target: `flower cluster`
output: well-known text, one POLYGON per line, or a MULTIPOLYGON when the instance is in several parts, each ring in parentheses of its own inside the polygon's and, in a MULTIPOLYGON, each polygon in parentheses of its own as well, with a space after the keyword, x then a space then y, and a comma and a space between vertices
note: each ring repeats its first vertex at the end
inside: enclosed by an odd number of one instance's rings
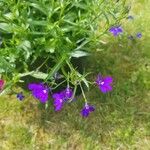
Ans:
MULTIPOLYGON (((31 92, 33 97, 36 99, 37 99, 42 103, 46 103, 49 99, 49 97, 50 93, 53 100, 53 103, 55 111, 59 111, 63 108, 64 104, 70 100, 73 100, 74 98, 74 93, 72 89, 68 86, 63 90, 59 92, 54 93, 52 92, 50 87, 49 87, 43 83, 30 83, 28 86, 28 88, 31 92)), ((108 76, 104 77, 103 76, 99 74, 95 82, 96 84, 99 88, 102 93, 106 93, 112 91, 112 84, 113 80, 112 77, 108 76)), ((88 104, 86 99, 85 104, 81 111, 81 115, 84 117, 88 117, 90 113, 94 111, 95 109, 95 107, 91 105, 88 104)), ((25 98, 25 97, 22 92, 18 93, 17 92, 16 98, 21 101, 25 98)), ((4 80, 1 79, 0 82, 0 90, 2 90, 4 86, 4 80)))
MULTIPOLYGON (((2 47, 2 61, 1 65, 3 68, 1 69, 6 79, 10 80, 8 84, 6 84, 6 89, 7 89, 18 82, 22 82, 25 76, 31 76, 44 81, 37 83, 33 82, 28 84, 28 89, 32 96, 47 107, 49 100, 53 101, 54 111, 60 111, 64 108, 65 104, 68 104, 74 100, 76 95, 76 91, 79 89, 83 96, 84 102, 81 114, 83 117, 87 117, 96 109, 93 105, 88 103, 84 92, 83 83, 89 90, 90 84, 96 85, 103 94, 112 91, 113 78, 109 76, 98 75, 96 80, 92 82, 87 81, 86 77, 89 73, 80 74, 81 71, 77 69, 76 63, 76 59, 89 55, 92 49, 96 49, 99 44, 98 42, 101 38, 102 35, 106 33, 106 29, 114 36, 116 37, 122 35, 124 31, 123 27, 119 24, 126 15, 127 11, 126 11, 125 3, 121 3, 117 0, 117 8, 115 7, 116 2, 112 1, 108 2, 104 0, 102 9, 98 9, 102 1, 89 1, 83 4, 84 8, 84 14, 79 12, 83 12, 83 8, 78 6, 82 5, 82 1, 76 1, 75 6, 73 1, 53 1, 53 9, 49 11, 49 7, 52 2, 45 0, 42 3, 32 2, 32 9, 29 9, 30 2, 27 1, 27 7, 24 7, 24 11, 19 10, 22 7, 18 7, 18 11, 20 17, 16 17, 16 21, 13 22, 13 30, 11 30, 11 36, 0 37, 0 47, 2 47), (18 21, 20 25, 24 25, 26 20, 28 23, 28 27, 22 26, 23 30, 18 30, 18 21), (66 87, 65 87, 59 91, 56 89, 61 85, 66 83, 66 87), (12 59, 12 48, 16 50, 12 59), (59 2, 61 5, 61 10, 57 8, 59 2), (75 13, 73 12, 77 9, 79 13, 75 13), (50 17, 46 10, 52 14, 50 17), (50 19, 54 23, 48 23, 50 19), (112 27, 110 27, 110 23, 114 23, 112 27), (30 34, 30 36, 26 36, 26 32, 30 34), (91 16, 91 9, 96 11, 92 11, 93 14, 91 16), (113 10, 113 15, 118 17, 112 17, 112 11, 113 10), (26 16, 25 20, 19 18, 23 18, 26 16), (32 23, 32 20, 38 20, 32 23), (112 8, 108 8, 111 4, 112 8), (46 32, 50 30, 50 34, 46 32), (100 18, 101 23, 98 22, 100 18), (109 26, 110 30, 106 28, 109 26), (43 25, 43 19, 45 20, 43 25)), ((6 13, 16 9, 15 1, 13 5, 2 1, 2 11, 1 15, 4 25, 11 24, 12 20, 6 17, 6 13)), ((14 93, 16 94, 16 99, 21 102, 26 98, 23 92, 14 93)), ((5 82, 1 78, 0 83, 0 92, 5 89, 5 82)), ((1 30, 2 35, 10 34, 10 29, 1 30)), ((137 38, 141 38, 143 34, 137 33, 137 38)), ((128 16, 127 19, 134 20, 133 16, 128 16)), ((20 6, 24 5, 24 1, 20 2, 20 6)))
MULTIPOLYGON (((110 26, 109 32, 113 34, 113 36, 117 37, 118 36, 123 33, 123 28, 120 26, 112 26, 111 28, 110 26)), ((137 32, 135 35, 135 38, 139 38, 138 39, 142 38, 142 33, 141 32, 137 32)), ((129 20, 134 20, 134 17, 131 15, 130 15, 126 18, 129 20)), ((130 35, 129 34, 128 39, 133 40, 134 40, 134 36, 133 35, 130 35)))
POLYGON ((135 37, 133 35, 129 35, 128 38, 128 39, 133 40, 136 38, 134 37, 138 38, 138 39, 142 38, 142 33, 138 32, 139 33, 136 33, 135 37))
POLYGON ((67 87, 66 89, 58 93, 54 93, 52 96, 53 100, 54 98, 54 103, 55 111, 60 111, 61 110, 63 106, 66 101, 72 98, 73 94, 73 92, 71 88, 67 87))
MULTIPOLYGON (((60 111, 63 107, 65 103, 69 100, 74 98, 73 91, 70 87, 67 87, 67 88, 61 91, 56 93, 52 93, 53 103, 55 111, 60 111)), ((45 103, 48 101, 49 92, 48 87, 41 83, 30 83, 28 87, 29 89, 32 93, 33 97, 34 97, 40 101, 40 102, 45 103)), ((100 75, 98 75, 96 80, 95 82, 98 86, 102 93, 106 93, 110 91, 112 91, 112 86, 111 86, 113 81, 112 77, 108 76, 104 77, 100 75)), ((94 106, 89 105, 87 103, 87 101, 81 111, 81 115, 84 117, 88 117, 91 112, 95 110, 94 106)))

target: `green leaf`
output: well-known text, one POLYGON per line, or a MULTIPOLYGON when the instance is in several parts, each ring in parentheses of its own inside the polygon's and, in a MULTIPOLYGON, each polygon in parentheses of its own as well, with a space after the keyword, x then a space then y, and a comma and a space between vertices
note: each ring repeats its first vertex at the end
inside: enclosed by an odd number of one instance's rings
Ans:
POLYGON ((87 56, 91 55, 87 52, 83 51, 75 51, 71 53, 70 56, 73 57, 78 58, 86 56, 87 56))
POLYGON ((41 72, 32 72, 34 73, 30 74, 32 76, 39 79, 44 79, 42 80, 47 79, 45 78, 49 75, 48 74, 41 72))
POLYGON ((19 49, 23 49, 24 51, 24 55, 26 60, 29 58, 32 53, 31 49, 31 45, 30 41, 26 40, 22 42, 18 47, 19 49))
POLYGON ((29 3, 29 6, 31 6, 35 8, 43 13, 47 16, 48 12, 47 11, 46 12, 47 8, 43 6, 43 4, 39 2, 40 3, 36 2, 38 3, 29 3))
POLYGON ((56 72, 61 68, 64 62, 67 58, 66 55, 63 55, 61 59, 60 59, 58 63, 56 63, 56 64, 51 70, 48 74, 47 78, 46 76, 46 82, 49 78, 50 80, 56 72))
POLYGON ((47 52, 54 53, 55 52, 55 48, 48 48, 48 47, 44 50, 47 52))
POLYGON ((31 25, 43 26, 47 26, 48 21, 47 23, 47 21, 33 20, 30 18, 30 20, 29 18, 27 22, 31 25))
POLYGON ((78 50, 82 48, 88 43, 90 42, 90 40, 86 40, 80 44, 77 48, 74 49, 77 50, 78 50))
POLYGON ((14 17, 13 13, 9 13, 11 12, 4 14, 4 16, 6 19, 13 20, 14 18, 14 17))
POLYGON ((0 56, 0 68, 2 73, 4 70, 8 72, 11 72, 13 68, 9 62, 4 59, 4 58, 0 56))
POLYGON ((45 79, 48 75, 49 74, 38 71, 30 71, 32 72, 20 73, 18 75, 19 78, 27 76, 32 76, 38 79, 45 79))
POLYGON ((12 26, 10 24, 4 23, 0 23, 0 29, 6 32, 7 32, 11 33, 13 30, 12 26))

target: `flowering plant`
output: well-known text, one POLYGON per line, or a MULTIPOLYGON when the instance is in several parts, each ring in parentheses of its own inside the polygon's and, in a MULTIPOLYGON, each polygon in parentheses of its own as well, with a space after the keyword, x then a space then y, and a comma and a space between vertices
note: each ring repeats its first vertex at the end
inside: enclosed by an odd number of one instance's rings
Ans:
MULTIPOLYGON (((85 101, 85 105, 81 112, 84 117, 87 117, 91 111, 94 111, 94 107, 88 104, 84 93, 83 84, 85 85, 88 90, 92 82, 87 81, 86 77, 89 73, 83 73, 79 72, 77 66, 76 67, 72 61, 72 57, 78 59, 82 57, 88 56, 96 51, 97 48, 101 46, 101 37, 109 31, 113 33, 116 37, 123 31, 120 26, 120 22, 126 15, 128 9, 125 5, 125 0, 122 1, 114 0, 107 1, 103 0, 57 0, 58 1, 50 0, 34 0, 24 1, 6 0, 0 2, 0 30, 1 34, 0 63, 0 73, 2 76, 0 87, 4 86, 1 95, 8 91, 12 86, 19 82, 24 82, 22 77, 29 76, 43 80, 39 83, 29 83, 28 88, 36 99, 38 99, 43 103, 47 103, 50 93, 54 101, 54 106, 56 111, 60 111, 65 102, 74 100, 77 88, 80 87, 82 93, 85 101), (64 83, 66 84, 66 88, 58 92, 53 92, 64 83), (2 82, 6 79, 6 83, 2 82)), ((105 93, 112 90, 111 83, 112 85, 112 77, 103 77, 99 74, 95 82, 103 93, 105 93)), ((18 93, 17 98, 21 100, 24 98, 23 93, 18 93)))

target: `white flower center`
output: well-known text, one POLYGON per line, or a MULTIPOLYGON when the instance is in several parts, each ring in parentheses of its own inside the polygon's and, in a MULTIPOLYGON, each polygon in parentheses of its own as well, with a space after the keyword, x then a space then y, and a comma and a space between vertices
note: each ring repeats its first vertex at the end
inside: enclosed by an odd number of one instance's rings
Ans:
POLYGON ((105 83, 103 82, 99 83, 102 85, 105 83))
POLYGON ((47 91, 45 90, 43 90, 43 93, 47 93, 47 91))

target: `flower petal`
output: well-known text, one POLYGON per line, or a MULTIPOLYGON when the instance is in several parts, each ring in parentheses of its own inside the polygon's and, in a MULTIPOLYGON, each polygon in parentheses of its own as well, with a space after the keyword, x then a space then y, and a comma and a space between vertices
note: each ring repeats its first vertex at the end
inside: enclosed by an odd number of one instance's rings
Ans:
POLYGON ((89 115, 89 111, 86 110, 88 109, 82 109, 81 114, 83 117, 88 117, 89 115))
POLYGON ((28 89, 30 90, 43 89, 44 87, 44 85, 40 83, 39 84, 33 83, 32 83, 28 85, 28 89))
POLYGON ((91 112, 95 110, 96 109, 92 106, 89 106, 89 111, 91 112))
POLYGON ((113 82, 113 78, 109 76, 105 76, 107 77, 104 77, 103 82, 106 84, 111 84, 113 82))
POLYGON ((110 91, 112 91, 112 87, 109 85, 105 85, 101 86, 101 84, 99 87, 101 91, 101 92, 106 93, 110 91))
POLYGON ((48 92, 45 93, 40 90, 34 90, 33 92, 32 90, 32 95, 43 103, 45 103, 48 99, 48 92))

